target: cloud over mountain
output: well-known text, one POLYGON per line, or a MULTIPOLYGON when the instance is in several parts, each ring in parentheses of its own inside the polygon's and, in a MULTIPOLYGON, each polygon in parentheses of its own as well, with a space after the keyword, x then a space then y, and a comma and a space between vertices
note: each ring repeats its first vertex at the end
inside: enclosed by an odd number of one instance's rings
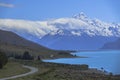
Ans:
POLYGON ((53 35, 58 34, 63 35, 67 35, 68 31, 71 35, 81 36, 82 34, 86 34, 90 36, 113 36, 120 37, 120 24, 116 24, 104 22, 97 19, 91 19, 87 17, 84 13, 80 13, 80 14, 73 16, 75 17, 69 18, 62 18, 50 20, 44 21, 32 21, 24 20, 8 19, 0 19, 0 29, 2 29, 16 32, 18 34, 23 34, 27 33, 27 34, 35 36, 41 38, 46 35, 49 34, 53 35))
POLYGON ((25 33, 36 36, 40 38, 52 31, 56 31, 56 28, 52 26, 47 24, 47 22, 32 21, 22 20, 7 19, 0 19, 0 29, 11 31, 16 32, 18 34, 27 34, 25 33))

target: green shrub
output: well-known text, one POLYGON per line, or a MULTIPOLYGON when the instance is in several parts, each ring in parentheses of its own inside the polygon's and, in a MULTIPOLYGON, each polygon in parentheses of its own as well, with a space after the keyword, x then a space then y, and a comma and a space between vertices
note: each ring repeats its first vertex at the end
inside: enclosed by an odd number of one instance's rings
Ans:
POLYGON ((3 66, 8 62, 8 59, 5 53, 0 51, 0 69, 4 67, 3 66))

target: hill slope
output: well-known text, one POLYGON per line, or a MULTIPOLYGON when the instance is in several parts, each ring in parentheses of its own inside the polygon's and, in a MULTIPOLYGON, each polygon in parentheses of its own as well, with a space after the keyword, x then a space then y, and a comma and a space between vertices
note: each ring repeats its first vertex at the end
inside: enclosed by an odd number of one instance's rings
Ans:
POLYGON ((13 55, 16 54, 22 54, 26 51, 29 51, 30 54, 34 56, 39 55, 43 58, 47 58, 50 57, 51 53, 52 55, 56 55, 56 53, 58 51, 51 50, 47 48, 37 44, 33 42, 27 40, 23 38, 12 32, 0 30, 0 50, 5 51, 8 55, 13 54, 13 55))

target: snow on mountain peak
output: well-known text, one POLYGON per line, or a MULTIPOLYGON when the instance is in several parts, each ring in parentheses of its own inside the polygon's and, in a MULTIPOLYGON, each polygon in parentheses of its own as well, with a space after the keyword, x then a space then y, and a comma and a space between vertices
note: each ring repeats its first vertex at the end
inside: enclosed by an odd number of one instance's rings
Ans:
POLYGON ((83 20, 88 17, 83 13, 85 12, 81 12, 78 14, 73 16, 73 18, 78 19, 83 19, 83 20))
POLYGON ((76 15, 71 18, 61 18, 52 20, 42 21, 32 21, 24 20, 8 19, 0 19, 0 29, 11 31, 12 31, 24 37, 28 36, 29 40, 32 40, 30 39, 36 38, 40 39, 45 36, 45 35, 50 34, 51 36, 59 34, 60 35, 67 35, 82 36, 82 34, 86 34, 90 36, 113 36, 120 37, 120 24, 116 24, 104 22, 98 19, 91 19, 86 16, 82 11, 80 14, 76 15))

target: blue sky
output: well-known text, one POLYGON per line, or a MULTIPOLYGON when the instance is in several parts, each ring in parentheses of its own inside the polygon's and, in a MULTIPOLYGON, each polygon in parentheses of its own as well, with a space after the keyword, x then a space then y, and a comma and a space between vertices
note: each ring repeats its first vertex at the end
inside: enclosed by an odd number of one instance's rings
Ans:
POLYGON ((120 21, 120 15, 119 17, 120 11, 119 6, 120 4, 120 0, 0 0, 0 18, 20 19, 31 20, 44 20, 56 18, 68 17, 72 17, 72 16, 81 12, 83 12, 91 18, 97 18, 104 21, 111 22, 115 22, 119 23, 120 21))

